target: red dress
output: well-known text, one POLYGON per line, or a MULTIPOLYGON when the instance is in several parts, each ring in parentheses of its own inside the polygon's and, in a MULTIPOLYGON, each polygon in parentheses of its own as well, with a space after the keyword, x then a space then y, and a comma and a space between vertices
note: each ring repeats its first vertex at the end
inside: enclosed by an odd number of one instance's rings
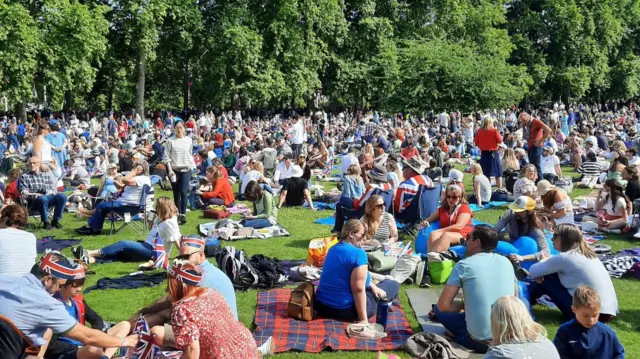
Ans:
POLYGON ((457 222, 457 218, 459 214, 467 213, 471 215, 468 222, 466 226, 462 228, 459 232, 463 238, 466 238, 467 234, 473 230, 473 226, 472 222, 473 214, 468 204, 461 204, 457 210, 450 214, 448 212, 443 206, 438 209, 439 214, 440 228, 445 228, 457 222))
POLYGON ((183 350, 198 339, 200 347, 200 359, 257 359, 258 355, 256 343, 250 331, 240 322, 236 320, 231 310, 220 293, 214 290, 208 290, 199 296, 184 299, 175 304, 171 314, 171 325, 174 333, 177 349, 183 350))

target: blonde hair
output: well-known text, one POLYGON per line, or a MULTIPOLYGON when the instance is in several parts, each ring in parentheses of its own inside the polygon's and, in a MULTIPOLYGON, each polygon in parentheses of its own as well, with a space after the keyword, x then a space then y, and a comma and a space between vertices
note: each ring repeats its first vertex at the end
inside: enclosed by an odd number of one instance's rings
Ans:
MULTIPOLYGON (((374 223, 373 221, 372 214, 378 204, 379 200, 383 200, 384 205, 384 200, 382 196, 378 195, 371 195, 366 202, 365 209, 365 215, 363 221, 366 231, 367 239, 371 239, 375 234, 379 227, 380 223, 374 223)), ((383 216, 385 215, 383 212, 383 216)))
POLYGON ((361 175, 361 171, 360 166, 356 165, 357 164, 353 164, 349 166, 347 170, 347 175, 352 176, 359 176, 361 175))
POLYGON ((541 325, 533 321, 527 309, 519 298, 512 296, 502 296, 496 300, 491 309, 491 319, 492 345, 507 344, 515 344, 534 341, 538 341, 542 337, 546 337, 547 333, 545 328, 541 325))
POLYGON ((373 156, 374 156, 374 152, 373 145, 370 143, 365 146, 365 150, 364 152, 365 154, 369 154, 373 156))
POLYGON ((175 216, 178 212, 177 208, 174 203, 170 198, 166 197, 159 197, 156 201, 156 213, 158 217, 159 221, 163 221, 175 216))
POLYGON ((350 234, 359 230, 360 229, 364 229, 364 225, 360 220, 354 219, 350 219, 344 225, 340 235, 340 239, 343 240, 347 238, 349 234, 350 234))
POLYGON ((490 116, 484 117, 482 129, 485 130, 493 129, 495 128, 493 120, 494 119, 490 116))
POLYGON ((576 287, 573 297, 572 305, 576 308, 583 308, 600 309, 601 305, 600 299, 598 294, 593 288, 583 285, 576 287))
POLYGON ((478 175, 483 174, 483 171, 481 165, 477 163, 472 163, 470 167, 471 167, 471 173, 474 175, 478 175))
POLYGON ((505 151, 504 156, 502 160, 502 165, 504 169, 512 170, 515 171, 519 171, 520 169, 520 164, 515 154, 515 150, 511 148, 507 148, 505 151))
POLYGON ((567 252, 575 249, 579 253, 588 258, 593 259, 597 258, 596 254, 584 239, 582 232, 578 227, 573 224, 559 224, 555 230, 553 235, 560 238, 560 252, 567 252))

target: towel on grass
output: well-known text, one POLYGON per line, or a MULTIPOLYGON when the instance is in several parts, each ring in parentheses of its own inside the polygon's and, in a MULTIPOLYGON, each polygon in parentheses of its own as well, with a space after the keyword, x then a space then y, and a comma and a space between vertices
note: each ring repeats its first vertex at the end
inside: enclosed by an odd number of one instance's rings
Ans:
MULTIPOLYGON (((336 208, 336 203, 329 203, 318 201, 313 201, 314 207, 318 210, 335 210, 336 208)), ((309 205, 306 201, 303 206, 306 208, 309 208, 309 205)))
POLYGON ((470 209, 474 212, 486 209, 503 206, 509 203, 510 202, 496 201, 490 201, 492 202, 484 203, 482 208, 478 207, 478 205, 474 203, 475 204, 469 204, 470 209))
MULTIPOLYGON (((281 224, 277 224, 272 226, 260 229, 255 229, 253 236, 248 236, 236 237, 232 235, 229 240, 244 239, 254 239, 252 238, 266 239, 276 237, 290 236, 290 234, 281 224)), ((199 233, 204 236, 207 237, 215 238, 216 234, 213 231, 218 221, 211 222, 198 225, 199 233)), ((226 219, 227 222, 239 223, 239 221, 232 220, 226 219)), ((237 226, 242 227, 241 224, 237 226)))
POLYGON ((99 279, 96 284, 87 288, 83 292, 86 294, 93 290, 114 289, 134 289, 146 287, 153 287, 162 283, 167 276, 167 273, 163 271, 158 273, 148 274, 140 274, 128 275, 117 278, 111 278, 107 277, 99 279))
POLYGON ((40 239, 36 242, 37 250, 38 253, 43 253, 47 249, 55 250, 60 251, 69 247, 78 245, 82 240, 64 239, 57 239, 53 236, 48 236, 40 239))
POLYGON ((275 352, 278 353, 292 350, 317 353, 326 348, 334 350, 352 350, 385 351, 401 348, 412 333, 410 325, 398 300, 394 300, 391 311, 389 313, 387 327, 387 337, 379 340, 368 340, 349 338, 346 333, 346 328, 351 323, 330 319, 318 318, 308 322, 295 320, 287 316, 287 307, 292 288, 281 288, 257 293, 258 297, 255 320, 256 329, 253 335, 259 346, 272 335, 275 343, 275 352))

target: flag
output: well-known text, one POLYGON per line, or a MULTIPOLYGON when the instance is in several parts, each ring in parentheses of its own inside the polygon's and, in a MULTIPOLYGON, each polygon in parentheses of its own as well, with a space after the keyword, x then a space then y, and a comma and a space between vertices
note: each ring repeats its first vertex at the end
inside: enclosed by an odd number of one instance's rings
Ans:
POLYGON ((183 352, 181 351, 163 351, 165 352, 161 352, 156 358, 157 359, 181 359, 183 354, 183 352))
POLYGON ((163 243, 159 233, 157 233, 154 244, 154 268, 161 268, 166 270, 168 267, 168 262, 167 257, 163 243))
POLYGON ((133 333, 138 335, 139 339, 138 343, 133 351, 132 359, 154 359, 159 352, 160 354, 160 348, 153 343, 153 338, 151 334, 151 329, 146 321, 141 314, 136 323, 133 333))

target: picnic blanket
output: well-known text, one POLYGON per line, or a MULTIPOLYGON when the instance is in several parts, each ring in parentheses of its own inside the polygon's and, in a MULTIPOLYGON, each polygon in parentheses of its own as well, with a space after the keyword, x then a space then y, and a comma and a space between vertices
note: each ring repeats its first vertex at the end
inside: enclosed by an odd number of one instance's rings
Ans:
POLYGON ((486 209, 503 206, 509 203, 510 202, 498 201, 492 201, 488 203, 484 203, 482 208, 479 208, 477 204, 469 204, 470 209, 474 212, 479 211, 486 209))
POLYGON ((163 271, 158 273, 148 274, 138 273, 117 278, 111 278, 107 277, 99 279, 96 284, 85 289, 83 293, 88 293, 94 290, 113 289, 134 289, 146 287, 153 287, 162 283, 167 276, 167 273, 163 271))
MULTIPOLYGON (((252 238, 266 239, 276 237, 290 236, 290 234, 281 224, 277 224, 273 226, 255 230, 253 235, 248 237, 244 236, 239 237, 237 236, 231 236, 229 240, 233 241, 239 239, 254 239, 252 238)), ((210 231, 214 229, 218 221, 213 221, 215 222, 210 222, 199 225, 199 233, 207 237, 211 237, 210 231)))
MULTIPOLYGON (((321 218, 314 221, 314 223, 318 224, 325 225, 335 226, 335 219, 332 215, 332 217, 321 218)), ((396 227, 399 229, 403 229, 404 227, 405 226, 401 223, 397 221, 396 222, 396 227)))
MULTIPOLYGON (((313 201, 314 207, 319 210, 335 210, 336 208, 336 203, 329 203, 318 201, 313 201)), ((306 201, 303 206, 306 208, 309 208, 309 205, 306 201)))
POLYGON ((389 312, 387 328, 388 337, 377 340, 366 340, 349 338, 346 333, 346 329, 349 323, 331 319, 317 319, 310 322, 293 320, 287 316, 287 306, 292 289, 280 288, 258 293, 257 307, 255 319, 256 329, 253 336, 260 346, 269 336, 273 336, 276 353, 292 350, 317 353, 326 348, 330 348, 334 350, 356 350, 379 351, 395 350, 402 347, 407 339, 412 335, 412 331, 404 312, 398 300, 394 300, 391 311, 389 312))
POLYGON ((53 236, 47 236, 40 239, 36 242, 37 252, 42 253, 47 249, 55 250, 60 251, 69 247, 77 245, 82 242, 80 240, 64 239, 57 239, 53 236))

